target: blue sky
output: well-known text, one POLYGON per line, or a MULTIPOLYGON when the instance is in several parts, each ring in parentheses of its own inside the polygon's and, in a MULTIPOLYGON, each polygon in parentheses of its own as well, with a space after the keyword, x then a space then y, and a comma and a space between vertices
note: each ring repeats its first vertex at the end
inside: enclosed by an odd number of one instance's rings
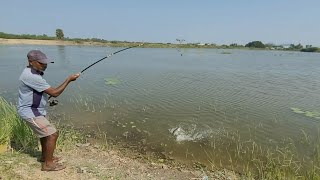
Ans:
POLYGON ((2 0, 0 8, 0 32, 23 34, 45 34, 55 36, 55 29, 62 28, 66 37, 94 38, 93 37, 111 40, 143 41, 152 42, 175 42, 176 38, 184 39, 188 42, 195 42, 225 44, 235 43, 242 44, 257 40, 267 43, 283 44, 294 43, 310 44, 316 46, 320 46, 320 0, 270 0, 266 1, 258 0, 160 0, 90 0, 79 0, 75 1, 59 0, 50 1, 38 0, 2 0))

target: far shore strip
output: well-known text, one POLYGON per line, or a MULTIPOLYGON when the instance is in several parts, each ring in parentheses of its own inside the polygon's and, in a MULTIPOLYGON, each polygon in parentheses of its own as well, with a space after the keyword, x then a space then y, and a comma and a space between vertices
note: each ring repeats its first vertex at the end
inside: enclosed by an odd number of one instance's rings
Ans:
POLYGON ((74 41, 53 40, 42 40, 24 39, 6 39, 0 38, 0 45, 89 45, 106 46, 110 45, 108 43, 90 42, 82 42, 78 43, 74 41))

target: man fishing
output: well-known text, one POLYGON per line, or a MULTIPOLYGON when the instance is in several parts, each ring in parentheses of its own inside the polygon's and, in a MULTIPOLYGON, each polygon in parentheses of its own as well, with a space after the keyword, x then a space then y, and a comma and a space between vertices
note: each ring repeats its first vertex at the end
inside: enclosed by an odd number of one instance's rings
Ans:
POLYGON ((55 127, 48 121, 47 116, 46 110, 46 106, 48 99, 48 95, 55 97, 59 96, 63 92, 70 82, 75 81, 81 74, 75 74, 71 75, 59 86, 55 88, 49 85, 43 77, 45 71, 49 63, 53 63, 48 59, 44 53, 38 50, 31 50, 27 55, 29 65, 24 69, 19 79, 20 83, 19 88, 19 95, 18 112, 22 119, 30 126, 33 131, 40 139, 42 150, 42 155, 39 161, 43 162, 41 170, 44 171, 57 171, 61 170, 65 168, 65 166, 59 163, 60 158, 53 156, 59 134, 55 127))

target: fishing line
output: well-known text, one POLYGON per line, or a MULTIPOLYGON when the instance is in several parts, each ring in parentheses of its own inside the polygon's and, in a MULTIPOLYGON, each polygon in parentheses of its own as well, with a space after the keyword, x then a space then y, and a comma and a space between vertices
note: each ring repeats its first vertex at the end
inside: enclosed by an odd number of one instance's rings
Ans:
MULTIPOLYGON (((186 40, 182 39, 177 39, 175 40, 179 42, 179 45, 177 45, 181 47, 182 43, 186 40)), ((177 47, 178 52, 182 55, 181 56, 183 55, 181 49, 177 47)))

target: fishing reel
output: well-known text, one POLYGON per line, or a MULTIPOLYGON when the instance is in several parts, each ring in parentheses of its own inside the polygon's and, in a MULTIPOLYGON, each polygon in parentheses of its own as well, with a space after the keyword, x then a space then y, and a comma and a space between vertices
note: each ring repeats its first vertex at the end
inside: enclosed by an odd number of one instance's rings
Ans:
POLYGON ((54 98, 53 99, 51 95, 48 99, 49 106, 54 106, 58 105, 58 100, 54 98))

